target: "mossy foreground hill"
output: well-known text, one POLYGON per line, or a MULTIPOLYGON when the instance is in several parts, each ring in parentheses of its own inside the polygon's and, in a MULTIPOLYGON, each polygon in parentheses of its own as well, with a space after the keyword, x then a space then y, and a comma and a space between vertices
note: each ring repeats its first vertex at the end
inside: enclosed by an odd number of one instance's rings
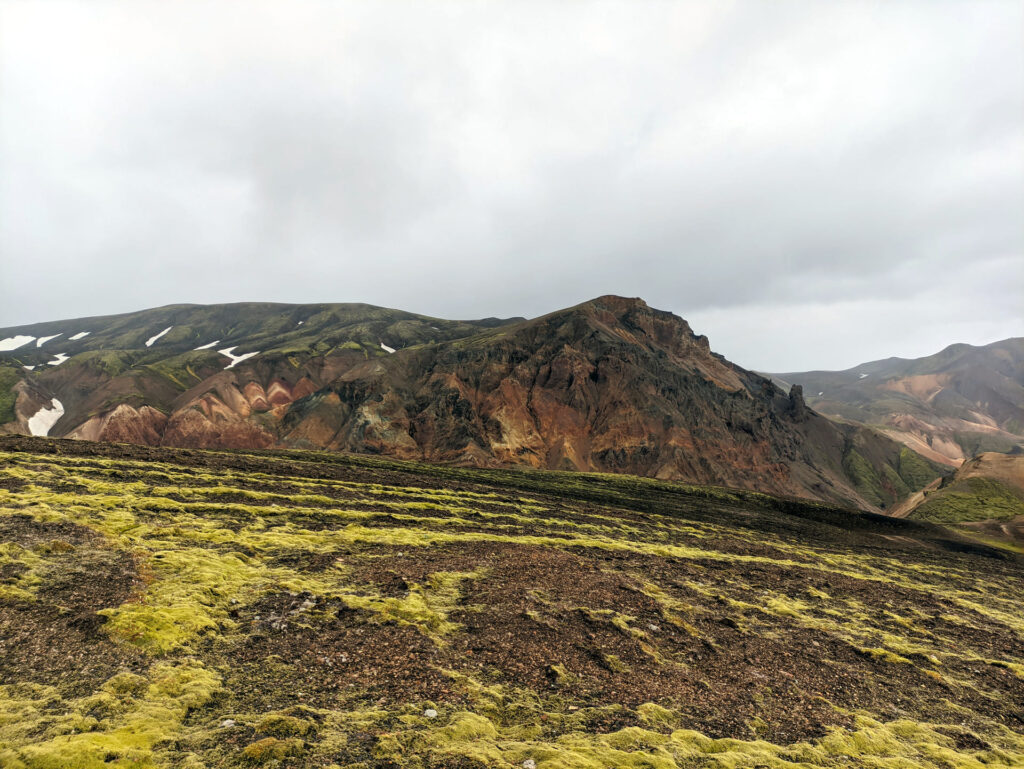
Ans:
POLYGON ((0 767, 279 767, 619 769, 857 767, 881 769, 1024 766, 1024 597, 1018 556, 968 543, 939 526, 757 495, 622 476, 441 467, 341 454, 213 452, 24 438, 0 439, 0 767))

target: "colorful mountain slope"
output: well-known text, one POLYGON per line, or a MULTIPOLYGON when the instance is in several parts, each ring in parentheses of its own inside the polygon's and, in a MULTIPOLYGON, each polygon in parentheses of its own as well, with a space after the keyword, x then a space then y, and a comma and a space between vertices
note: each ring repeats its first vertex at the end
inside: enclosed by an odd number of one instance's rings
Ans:
POLYGON ((48 435, 159 445, 244 448, 282 446, 335 449, 486 466, 521 464, 544 468, 621 472, 827 499, 868 509, 886 508, 936 477, 940 469, 873 431, 830 422, 805 407, 799 388, 788 393, 711 352, 707 338, 695 336, 684 320, 635 299, 607 296, 533 320, 449 322, 361 305, 318 306, 242 305, 167 308, 93 323, 67 322, 3 330, 9 340, 91 325, 87 350, 65 349, 69 359, 54 366, 31 362, 44 353, 30 344, 1 355, 33 370, 20 369, 14 419, 3 430, 30 433, 29 419, 58 402, 63 410, 48 435))
POLYGON ((929 459, 955 468, 968 458, 985 451, 1006 452, 1016 445, 1024 445, 1024 338, 1013 338, 980 347, 957 343, 932 356, 913 360, 894 358, 867 363, 842 372, 818 371, 770 375, 782 386, 802 384, 809 405, 821 413, 837 419, 878 426, 891 436, 929 459))

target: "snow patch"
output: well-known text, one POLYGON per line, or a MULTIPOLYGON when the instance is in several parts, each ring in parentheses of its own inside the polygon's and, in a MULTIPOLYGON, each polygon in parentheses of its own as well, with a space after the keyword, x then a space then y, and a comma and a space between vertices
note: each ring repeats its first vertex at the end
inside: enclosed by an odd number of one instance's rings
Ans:
POLYGON ((866 373, 861 373, 859 376, 860 379, 866 378, 870 375, 866 373))
POLYGON ((63 333, 61 332, 54 335, 42 337, 38 338, 36 345, 37 348, 42 346, 46 342, 58 337, 63 333))
POLYGON ((28 421, 28 427, 31 435, 36 436, 47 436, 49 431, 63 415, 65 411, 61 402, 55 398, 51 399, 51 408, 42 408, 32 417, 28 421))
POLYGON ((54 360, 46 362, 48 365, 55 366, 59 365, 69 359, 69 356, 63 353, 57 353, 54 360))
MULTIPOLYGON (((218 344, 220 340, 215 340, 215 341, 202 345, 198 347, 194 348, 194 350, 200 350, 209 349, 218 344)), ((233 347, 229 349, 234 349, 233 347)))
POLYGON ((237 348, 235 346, 217 351, 221 354, 230 358, 232 362, 227 367, 226 365, 225 370, 233 367, 239 363, 252 357, 260 353, 258 351, 237 355, 232 352, 237 348))
POLYGON ((92 332, 86 331, 82 332, 79 332, 74 335, 69 337, 69 341, 77 341, 87 336, 92 332))
POLYGON ((389 353, 393 353, 397 350, 388 346, 382 342, 381 341, 380 346, 383 350, 384 350, 389 353))
POLYGON ((170 326, 165 329, 157 334, 148 339, 144 344, 148 347, 152 346, 155 342, 170 331, 174 326, 170 326))
POLYGON ((299 326, 300 326, 304 324, 304 321, 300 321, 296 324, 299 326))
POLYGON ((7 338, 0 340, 0 351, 8 351, 16 349, 34 340, 35 336, 21 335, 7 338))
POLYGON ((818 395, 819 397, 823 395, 823 391, 821 392, 819 392, 818 395))
POLYGON ((23 368, 30 371, 34 370, 35 366, 36 365, 24 365, 23 368))

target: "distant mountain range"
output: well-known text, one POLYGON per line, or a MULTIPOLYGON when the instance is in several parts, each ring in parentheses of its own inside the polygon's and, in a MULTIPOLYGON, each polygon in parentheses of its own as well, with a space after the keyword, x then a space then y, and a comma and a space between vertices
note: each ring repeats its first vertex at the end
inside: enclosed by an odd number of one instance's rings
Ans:
POLYGON ((772 374, 774 381, 782 387, 802 384, 808 405, 833 419, 871 425, 932 460, 953 467, 983 451, 1005 452, 1024 444, 1024 338, 1013 338, 982 346, 954 344, 934 355, 917 359, 893 358, 867 363, 839 372, 820 371, 772 374))
POLYGON ((0 431, 184 447, 297 447, 380 453, 398 457, 487 466, 506 465, 625 473, 823 499, 873 510, 886 509, 939 476, 943 468, 871 428, 828 420, 806 406, 799 387, 791 391, 712 352, 706 338, 694 335, 685 320, 634 299, 606 296, 529 321, 521 318, 449 321, 366 305, 178 305, 122 315, 51 322, 0 330, 0 431))

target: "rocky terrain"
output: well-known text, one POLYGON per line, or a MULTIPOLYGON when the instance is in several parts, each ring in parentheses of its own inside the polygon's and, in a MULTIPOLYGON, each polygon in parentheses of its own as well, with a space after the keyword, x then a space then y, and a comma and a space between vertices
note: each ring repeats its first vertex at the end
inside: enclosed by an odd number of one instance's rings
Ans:
POLYGON ((842 372, 819 371, 770 375, 780 386, 803 385, 808 404, 821 413, 839 420, 874 425, 928 459, 954 467, 984 451, 1008 452, 1015 446, 1024 446, 1024 338, 1013 338, 980 347, 957 343, 934 355, 914 360, 894 358, 867 363, 842 372))
POLYGON ((165 446, 239 448, 290 447, 376 453, 402 458, 485 466, 524 465, 541 468, 629 473, 817 498, 872 510, 886 509, 938 476, 941 468, 871 429, 832 423, 806 406, 799 387, 785 390, 713 353, 706 338, 694 335, 683 319, 637 300, 607 296, 533 320, 446 321, 363 305, 261 305, 177 306, 120 316, 59 322, 0 330, 0 392, 0 431, 165 446))
POLYGON ((736 769, 1016 767, 1024 763, 1024 612, 1021 557, 1005 549, 980 545, 938 525, 756 494, 627 476, 437 466, 334 452, 186 450, 11 436, 0 440, 0 766, 12 769, 128 767, 334 767, 446 769, 736 769))

